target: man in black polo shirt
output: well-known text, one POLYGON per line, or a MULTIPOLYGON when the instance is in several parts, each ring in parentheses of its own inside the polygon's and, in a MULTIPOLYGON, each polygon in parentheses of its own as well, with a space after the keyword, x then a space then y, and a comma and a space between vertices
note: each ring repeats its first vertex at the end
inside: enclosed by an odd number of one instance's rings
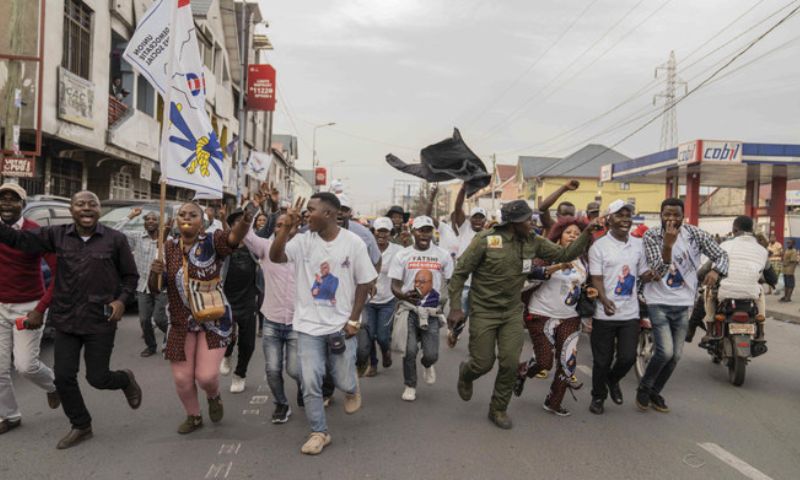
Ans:
POLYGON ((81 191, 72 196, 70 208, 74 223, 22 231, 0 224, 0 242, 26 252, 54 252, 57 256, 57 267, 54 280, 55 284, 48 322, 56 329, 54 357, 55 384, 64 410, 73 428, 56 446, 60 449, 69 448, 92 436, 91 417, 84 403, 77 380, 81 350, 84 350, 87 381, 95 388, 107 390, 122 390, 131 408, 139 408, 141 401, 141 390, 130 370, 110 371, 109 366, 117 324, 124 314, 126 302, 134 297, 138 279, 135 262, 126 238, 122 233, 97 223, 100 216, 100 201, 93 192, 81 191))

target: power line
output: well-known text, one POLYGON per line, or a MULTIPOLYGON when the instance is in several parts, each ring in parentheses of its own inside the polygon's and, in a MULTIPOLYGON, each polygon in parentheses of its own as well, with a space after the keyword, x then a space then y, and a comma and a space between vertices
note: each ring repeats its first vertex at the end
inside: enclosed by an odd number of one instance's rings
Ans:
POLYGON ((548 88, 560 77, 565 73, 589 52, 592 50, 603 40, 634 11, 646 0, 641 0, 632 7, 619 19, 585 50, 571 61, 566 67, 561 70, 544 86, 523 102, 510 114, 504 119, 493 126, 480 140, 484 141, 493 136, 516 115, 522 111, 541 93, 548 88))
MULTIPOLYGON (((676 100, 668 109, 673 109, 687 98, 708 84, 720 73, 726 69, 753 47, 800 10, 800 6, 798 6, 763 33, 757 37, 719 68, 695 87, 691 89, 682 97, 676 100)), ((605 149, 581 163, 572 168, 578 168, 590 162, 621 144, 646 128, 666 113, 666 108, 665 111, 658 114, 650 119, 642 125, 609 147, 605 147, 605 149)), ((561 158, 539 174, 543 175, 550 171, 563 161, 561 158)))
POLYGON ((506 94, 518 85, 523 78, 529 74, 550 51, 570 32, 575 25, 589 10, 598 0, 591 0, 584 8, 569 24, 549 46, 521 73, 492 101, 487 104, 480 112, 472 116, 468 122, 468 127, 472 126, 478 120, 490 109, 504 98, 506 94))
MULTIPOLYGON (((503 155, 519 153, 529 149, 546 145, 572 135, 599 121, 615 112, 658 85, 658 80, 650 80, 635 92, 614 106, 576 126, 538 142, 520 148, 499 152, 503 155)), ((685 68, 689 69, 711 55, 754 29, 798 1, 793 0, 760 20, 689 65, 685 68)), ((760 0, 723 27, 684 57, 678 62, 679 66, 697 53, 748 14, 765 0, 760 0)), ((706 72, 722 61, 718 61, 702 72, 706 72)), ((624 121, 623 126, 631 122, 624 121)), ((635 111, 638 113, 642 109, 635 111)))
POLYGON ((308 144, 302 136, 301 136, 293 117, 289 111, 289 106, 282 94, 280 89, 277 89, 277 94, 279 99, 279 103, 284 113, 288 118, 293 129, 295 134, 300 140, 307 149, 311 150, 308 144))

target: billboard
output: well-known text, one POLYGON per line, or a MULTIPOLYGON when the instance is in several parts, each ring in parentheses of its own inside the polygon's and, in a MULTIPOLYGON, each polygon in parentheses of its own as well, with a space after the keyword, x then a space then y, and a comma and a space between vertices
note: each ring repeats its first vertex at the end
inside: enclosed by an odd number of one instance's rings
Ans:
POLYGON ((266 65, 257 64, 248 66, 247 77, 247 106, 248 110, 270 111, 274 111, 276 102, 275 98, 276 94, 276 70, 270 65, 266 65))
POLYGON ((700 161, 700 155, 699 155, 702 143, 703 142, 699 140, 679 144, 677 155, 677 165, 682 166, 701 162, 700 161))
POLYGON ((317 167, 315 170, 315 186, 325 186, 327 183, 327 170, 323 167, 317 167))
POLYGON ((716 141, 704 140, 702 143, 702 162, 712 161, 715 162, 741 163, 742 157, 742 143, 731 141, 716 141))

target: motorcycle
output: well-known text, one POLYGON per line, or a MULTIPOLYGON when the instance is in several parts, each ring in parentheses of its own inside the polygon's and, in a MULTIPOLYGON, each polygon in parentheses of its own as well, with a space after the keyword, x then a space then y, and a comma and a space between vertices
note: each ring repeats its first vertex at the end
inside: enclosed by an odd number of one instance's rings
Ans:
POLYGON ((710 336, 710 340, 699 346, 706 349, 711 356, 714 364, 724 363, 728 367, 729 382, 735 386, 740 386, 745 382, 746 367, 750 360, 767 352, 767 346, 765 341, 757 338, 763 338, 759 331, 763 326, 763 318, 757 318, 758 312, 756 301, 750 300, 742 300, 728 299, 718 304, 710 336))

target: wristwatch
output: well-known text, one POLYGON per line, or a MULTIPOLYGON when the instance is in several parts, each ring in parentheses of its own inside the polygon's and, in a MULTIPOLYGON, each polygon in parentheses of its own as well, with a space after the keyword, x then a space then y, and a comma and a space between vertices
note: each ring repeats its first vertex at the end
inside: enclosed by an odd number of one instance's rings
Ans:
POLYGON ((360 321, 348 320, 347 325, 348 325, 359 330, 361 326, 361 322, 360 321))

